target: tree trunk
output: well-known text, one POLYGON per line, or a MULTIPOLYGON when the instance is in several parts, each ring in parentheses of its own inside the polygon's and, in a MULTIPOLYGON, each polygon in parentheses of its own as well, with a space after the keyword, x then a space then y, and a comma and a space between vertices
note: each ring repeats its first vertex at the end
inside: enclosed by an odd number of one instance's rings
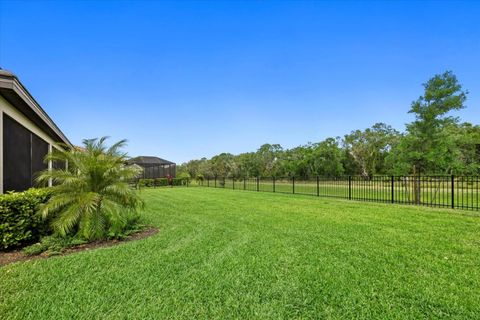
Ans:
POLYGON ((418 205, 420 204, 421 200, 421 193, 420 176, 420 172, 417 173, 417 169, 415 164, 414 166, 413 169, 413 176, 414 198, 414 203, 418 205))

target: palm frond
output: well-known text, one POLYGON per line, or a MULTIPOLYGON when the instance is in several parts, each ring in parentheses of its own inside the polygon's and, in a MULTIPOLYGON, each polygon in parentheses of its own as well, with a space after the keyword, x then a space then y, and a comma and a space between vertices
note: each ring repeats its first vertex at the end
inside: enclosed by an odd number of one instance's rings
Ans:
POLYGON ((56 150, 45 157, 45 161, 63 161, 68 162, 68 169, 51 169, 43 171, 36 180, 40 183, 53 182, 52 191, 54 195, 38 212, 45 218, 54 216, 53 227, 60 235, 66 235, 78 231, 84 238, 91 239, 105 237, 108 228, 123 228, 128 214, 140 208, 144 205, 136 190, 130 188, 128 182, 137 177, 141 172, 141 168, 125 165, 126 155, 120 149, 126 145, 126 140, 122 140, 107 148, 105 142, 108 137, 103 137, 99 139, 87 139, 83 141, 84 149, 56 150))

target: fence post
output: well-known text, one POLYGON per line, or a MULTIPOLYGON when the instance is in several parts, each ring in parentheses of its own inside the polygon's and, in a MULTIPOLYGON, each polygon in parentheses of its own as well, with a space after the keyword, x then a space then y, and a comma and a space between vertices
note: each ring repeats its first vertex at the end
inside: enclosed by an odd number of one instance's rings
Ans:
POLYGON ((454 189, 455 191, 454 184, 454 175, 451 175, 451 208, 453 209, 455 208, 455 204, 454 189))
POLYGON ((273 185, 273 191, 275 194, 275 178, 273 175, 272 179, 273 185))
POLYGON ((259 178, 257 175, 257 193, 259 190, 259 178))
POLYGON ((316 189, 317 193, 317 198, 319 195, 319 176, 316 177, 317 191, 316 189))
POLYGON ((214 182, 214 186, 216 189, 217 185, 217 178, 215 175, 214 182))
POLYGON ((392 174, 391 179, 391 203, 394 203, 395 202, 394 193, 394 188, 395 178, 392 174))
POLYGON ((295 177, 292 177, 292 193, 295 194, 295 177))
POLYGON ((246 190, 246 177, 244 177, 244 179, 243 183, 244 181, 243 186, 243 190, 246 190))
POLYGON ((232 188, 234 191, 235 187, 235 178, 232 178, 232 188))
POLYGON ((348 177, 349 189, 349 200, 353 199, 352 198, 352 177, 350 176, 348 177))

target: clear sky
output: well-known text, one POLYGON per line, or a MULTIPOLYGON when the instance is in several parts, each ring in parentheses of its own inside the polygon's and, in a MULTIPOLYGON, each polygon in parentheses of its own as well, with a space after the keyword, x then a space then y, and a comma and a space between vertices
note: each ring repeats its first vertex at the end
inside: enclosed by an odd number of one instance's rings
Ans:
POLYGON ((112 140, 129 139, 129 155, 155 155, 178 162, 224 152, 237 153, 256 150, 263 143, 277 143, 289 147, 343 135, 354 129, 363 129, 377 122, 385 122, 400 130, 413 118, 407 112, 411 102, 422 93, 421 84, 436 73, 451 69, 469 91, 468 108, 460 113, 463 120, 479 124, 480 117, 480 2, 277 2, 273 1, 257 2, 150 2, 94 2, 40 2, 0 1, 0 66, 15 73, 73 143, 79 144, 82 139, 110 135, 112 140))

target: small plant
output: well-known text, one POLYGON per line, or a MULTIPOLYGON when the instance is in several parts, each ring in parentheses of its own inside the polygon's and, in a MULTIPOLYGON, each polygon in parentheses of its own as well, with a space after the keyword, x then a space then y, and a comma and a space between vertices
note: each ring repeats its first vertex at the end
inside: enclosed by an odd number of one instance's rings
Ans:
POLYGON ((129 226, 129 228, 124 230, 120 232, 114 233, 113 232, 108 234, 107 237, 110 240, 123 240, 127 238, 129 236, 136 233, 143 231, 148 226, 141 224, 135 223, 129 226))
POLYGON ((44 245, 43 244, 39 242, 29 246, 28 246, 22 249, 23 253, 29 256, 38 255, 45 251, 46 250, 44 245))
POLYGON ((166 178, 156 178, 155 181, 155 186, 167 186, 168 184, 168 182, 166 178))
POLYGON ((189 178, 174 178, 173 185, 178 186, 187 186, 188 184, 189 178))
POLYGON ((47 236, 42 238, 40 242, 34 244, 23 249, 24 254, 29 255, 27 256, 38 255, 44 253, 47 255, 55 255, 63 253, 67 249, 71 247, 87 243, 87 241, 76 237, 62 237, 55 235, 51 236, 47 236))
POLYGON ((140 179, 139 182, 139 186, 142 187, 151 187, 155 186, 155 180, 153 179, 140 179))

